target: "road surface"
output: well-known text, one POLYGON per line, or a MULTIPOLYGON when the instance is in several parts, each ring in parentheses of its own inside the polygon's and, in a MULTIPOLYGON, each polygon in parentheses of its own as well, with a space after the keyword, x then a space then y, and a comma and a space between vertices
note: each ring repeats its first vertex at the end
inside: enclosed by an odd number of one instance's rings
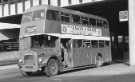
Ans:
POLYGON ((135 66, 130 66, 123 64, 113 64, 111 65, 110 65, 98 68, 91 68, 79 70, 72 71, 68 72, 52 77, 49 78, 43 75, 36 75, 29 77, 31 76, 22 76, 17 66, 17 65, 4 66, 0 66, 0 82, 135 82, 135 66))

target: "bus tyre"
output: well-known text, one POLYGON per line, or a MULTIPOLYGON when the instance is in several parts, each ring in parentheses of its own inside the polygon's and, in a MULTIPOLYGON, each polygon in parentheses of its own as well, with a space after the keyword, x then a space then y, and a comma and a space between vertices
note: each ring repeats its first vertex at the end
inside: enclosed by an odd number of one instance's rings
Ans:
POLYGON ((103 64, 103 59, 102 55, 97 55, 96 58, 96 67, 101 67, 103 64))
POLYGON ((58 61, 55 59, 50 59, 47 64, 47 67, 46 65, 44 72, 45 70, 45 73, 48 77, 53 76, 58 74, 59 68, 58 61))

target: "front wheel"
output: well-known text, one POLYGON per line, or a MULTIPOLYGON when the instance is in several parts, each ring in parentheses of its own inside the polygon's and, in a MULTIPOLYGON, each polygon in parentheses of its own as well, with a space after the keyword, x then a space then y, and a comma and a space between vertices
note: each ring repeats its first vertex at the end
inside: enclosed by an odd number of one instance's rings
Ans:
POLYGON ((44 70, 45 74, 48 76, 53 76, 58 74, 59 68, 58 61, 55 59, 50 59, 47 64, 47 65, 44 70))

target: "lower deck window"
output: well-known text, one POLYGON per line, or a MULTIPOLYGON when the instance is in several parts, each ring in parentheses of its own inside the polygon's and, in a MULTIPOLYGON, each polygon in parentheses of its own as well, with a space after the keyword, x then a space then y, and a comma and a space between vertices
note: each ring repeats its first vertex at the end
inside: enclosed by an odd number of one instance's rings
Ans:
POLYGON ((94 40, 91 41, 92 47, 93 48, 98 48, 98 41, 94 40))
POLYGON ((8 39, 10 40, 6 40, 0 41, 0 51, 4 52, 5 51, 14 51, 19 49, 19 44, 18 39, 8 39))

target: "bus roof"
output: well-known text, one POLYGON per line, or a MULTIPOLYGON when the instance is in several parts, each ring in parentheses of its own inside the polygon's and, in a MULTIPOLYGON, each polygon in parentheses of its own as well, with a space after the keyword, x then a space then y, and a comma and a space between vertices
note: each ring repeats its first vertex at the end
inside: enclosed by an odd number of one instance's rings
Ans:
POLYGON ((94 18, 96 17, 96 19, 100 19, 106 21, 108 21, 104 18, 96 15, 88 14, 78 11, 64 8, 60 7, 53 6, 47 5, 39 5, 41 6, 36 6, 32 7, 24 12, 30 12, 35 11, 41 9, 48 9, 55 10, 63 12, 70 14, 72 14, 76 15, 89 17, 94 18))
POLYGON ((48 33, 45 35, 55 36, 61 38, 65 38, 74 39, 78 39, 91 40, 105 40, 109 41, 110 39, 110 37, 105 37, 101 36, 103 37, 99 36, 90 36, 78 35, 64 34, 52 33, 48 33))

